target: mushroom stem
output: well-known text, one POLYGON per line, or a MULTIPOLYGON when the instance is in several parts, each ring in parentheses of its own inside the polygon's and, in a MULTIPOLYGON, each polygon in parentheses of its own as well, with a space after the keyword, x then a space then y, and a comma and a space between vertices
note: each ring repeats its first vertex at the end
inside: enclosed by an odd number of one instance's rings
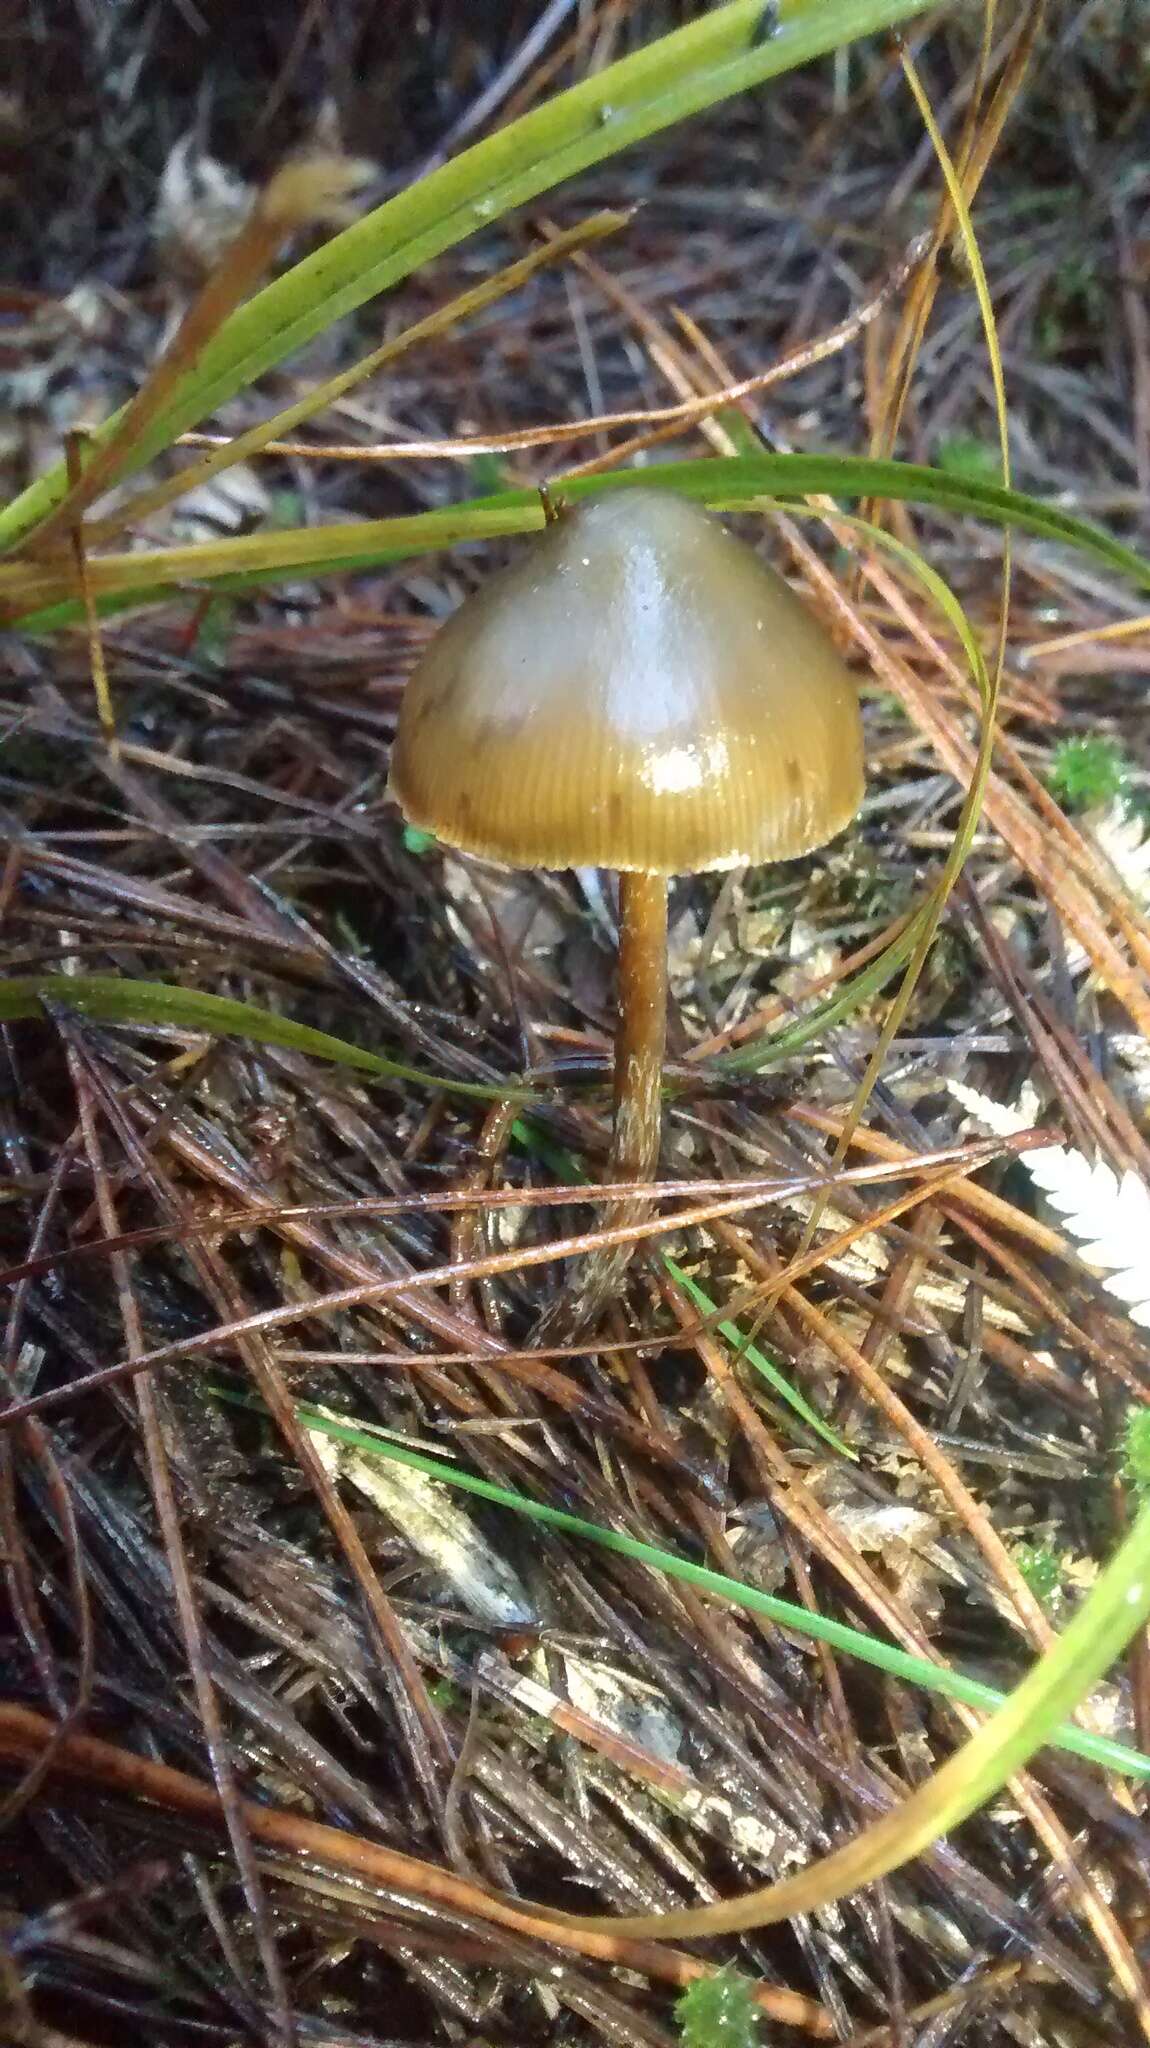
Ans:
POLYGON ((608 1177, 647 1183, 656 1177, 660 1148, 662 1075, 666 1035, 667 979, 667 884, 664 875, 627 871, 620 876, 619 1011, 614 1070, 615 1129, 608 1177))
MULTIPOLYGON (((662 1076, 666 1034, 667 949, 667 881, 664 875, 642 872, 623 872, 620 877, 619 1015, 614 1062, 614 1135, 608 1166, 608 1179, 646 1184, 656 1177, 660 1152, 662 1076)), ((586 1327, 615 1295, 635 1252, 633 1244, 601 1248, 587 1259, 569 1313, 543 1319, 549 1335, 552 1319, 571 1337, 586 1327)), ((636 1195, 613 1204, 602 1214, 603 1225, 612 1227, 639 1221, 648 1206, 645 1198, 636 1195)))

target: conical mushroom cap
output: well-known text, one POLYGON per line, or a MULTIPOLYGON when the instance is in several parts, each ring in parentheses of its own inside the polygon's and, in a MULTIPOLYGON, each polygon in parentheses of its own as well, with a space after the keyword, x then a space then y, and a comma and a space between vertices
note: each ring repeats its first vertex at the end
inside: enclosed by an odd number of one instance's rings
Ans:
POLYGON ((408 820, 458 848, 514 866, 597 866, 673 874, 779 860, 819 847, 856 813, 863 791, 861 727, 855 683, 826 633, 782 579, 721 525, 677 495, 636 487, 589 500, 548 527, 521 559, 467 600, 435 635, 406 686, 394 752, 390 786, 408 820))

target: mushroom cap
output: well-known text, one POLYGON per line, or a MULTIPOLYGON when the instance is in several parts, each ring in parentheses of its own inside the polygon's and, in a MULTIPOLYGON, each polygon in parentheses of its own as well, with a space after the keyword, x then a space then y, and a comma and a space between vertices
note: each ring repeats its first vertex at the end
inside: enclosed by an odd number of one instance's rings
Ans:
POLYGON ((584 502, 546 528, 524 556, 466 600, 431 640, 405 688, 389 784, 408 820, 456 847, 515 867, 594 866, 672 874, 780 860, 814 849, 833 837, 858 810, 863 791, 861 722, 855 683, 822 625, 752 550, 688 500, 646 487, 620 490, 584 502))

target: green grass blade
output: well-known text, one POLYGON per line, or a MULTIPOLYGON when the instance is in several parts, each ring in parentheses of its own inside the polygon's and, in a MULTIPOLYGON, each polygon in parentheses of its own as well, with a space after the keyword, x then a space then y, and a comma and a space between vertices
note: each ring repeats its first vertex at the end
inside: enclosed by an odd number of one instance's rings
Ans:
POLYGON ((512 1084, 491 1086, 442 1077, 371 1052, 348 1041, 239 1000, 170 985, 107 975, 74 976, 56 974, 0 980, 0 1021, 43 1017, 51 1003, 102 1022, 168 1026, 292 1049, 379 1078, 485 1100, 530 1095, 530 1091, 512 1084))
MULTIPOLYGON (((825 1642, 831 1647, 927 1691, 991 1712, 1004 1706, 1008 1696, 964 1674, 934 1664, 826 1616, 778 1598, 671 1551, 534 1500, 403 1445, 374 1431, 338 1422, 323 1411, 300 1404, 295 1413, 306 1427, 366 1453, 388 1458, 543 1525, 577 1537, 677 1579, 745 1611, 756 1613, 805 1637, 825 1642)), ((1150 1756, 1068 1724, 1048 1729, 1046 1737, 1053 1745, 1124 1775, 1150 1780, 1150 1756)), ((259 1409, 257 1401, 217 1386, 212 1391, 235 1405, 259 1409)))
MULTIPOLYGON (((123 475, 142 466, 175 438, 336 321, 470 235, 577 174, 741 91, 746 90, 864 35, 883 30, 923 10, 929 0, 777 0, 731 0, 567 90, 477 144, 356 222, 236 310, 209 342, 175 397, 136 444, 123 475)), ((0 517, 0 549, 12 546, 62 498, 67 482, 63 464, 16 499, 0 517)), ((94 439, 99 446, 115 422, 109 422, 94 439)))
POLYGON ((1002 1708, 939 1773, 936 1784, 948 1773, 946 1787, 937 1807, 930 1839, 946 1834, 991 1799, 1043 1744, 1061 1734, 1060 1717, 1075 1709, 1121 1655, 1150 1614, 1150 1508, 1146 1506, 1066 1629, 1006 1700, 1002 1708))
POLYGON ((882 989, 911 958, 920 942, 933 905, 927 902, 881 953, 847 982, 830 999, 784 1031, 766 1033, 714 1058, 707 1065, 726 1075, 759 1072, 798 1052, 852 1015, 882 989))
MULTIPOLYGON (((800 1417, 807 1427, 844 1457, 855 1461, 856 1454, 847 1442, 831 1428, 778 1367, 730 1319, 717 1322, 716 1329, 738 1356, 754 1367, 786 1404, 800 1417)), ((668 1255, 663 1254, 664 1264, 674 1280, 700 1312, 709 1318, 718 1314, 718 1306, 705 1290, 668 1255)))
MULTIPOLYGON (((544 521, 536 491, 524 489, 500 493, 429 513, 308 530, 263 533, 186 547, 90 557, 87 571, 100 608, 168 599, 187 586, 239 589, 273 581, 374 566, 453 546, 537 531, 544 521)), ((718 510, 746 510, 763 500, 784 501, 823 493, 847 502, 874 497, 924 505, 1079 549, 1144 589, 1150 589, 1150 561, 1102 529, 1030 494, 954 475, 930 466, 844 455, 764 455, 712 457, 659 465, 659 484, 718 510)), ((0 622, 45 628, 78 619, 81 608, 71 596, 71 572, 51 564, 0 563, 0 622)), ((651 485, 651 472, 640 468, 554 483, 571 502, 599 493, 651 485)))

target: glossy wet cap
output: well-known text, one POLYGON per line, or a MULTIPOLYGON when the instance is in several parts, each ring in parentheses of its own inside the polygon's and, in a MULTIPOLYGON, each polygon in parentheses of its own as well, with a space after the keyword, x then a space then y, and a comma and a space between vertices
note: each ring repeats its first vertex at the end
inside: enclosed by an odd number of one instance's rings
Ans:
POLYGON ((458 848, 515 866, 598 866, 673 874, 785 859, 824 844, 856 814, 863 791, 861 725, 855 684, 825 630, 781 579, 725 528, 687 500, 652 489, 635 487, 588 500, 547 528, 512 567, 491 578, 435 635, 406 687, 394 752, 390 788, 410 821, 458 848))

